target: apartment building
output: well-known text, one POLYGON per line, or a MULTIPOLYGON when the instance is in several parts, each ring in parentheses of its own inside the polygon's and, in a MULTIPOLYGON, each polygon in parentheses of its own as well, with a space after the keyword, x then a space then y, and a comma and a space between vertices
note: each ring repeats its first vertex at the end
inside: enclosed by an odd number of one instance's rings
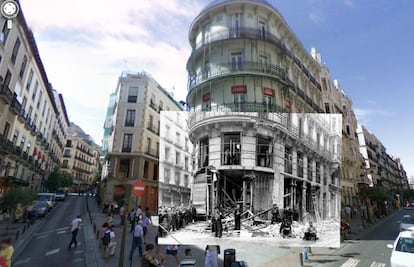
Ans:
POLYGON ((364 179, 365 176, 361 176, 361 171, 365 163, 363 157, 360 152, 360 146, 357 134, 357 119, 353 110, 351 99, 347 96, 340 86, 338 81, 332 79, 328 67, 324 64, 322 64, 321 56, 314 47, 311 51, 312 57, 320 64, 321 68, 320 77, 320 81, 322 88, 322 95, 324 111, 328 113, 342 114, 342 155, 341 178, 341 191, 342 205, 359 205, 358 191, 360 186, 364 186, 369 181, 364 179))
POLYGON ((27 186, 41 191, 42 181, 46 179, 49 171, 58 160, 58 155, 56 148, 51 150, 51 142, 56 123, 62 118, 58 116, 59 111, 55 102, 52 87, 48 79, 39 54, 33 35, 26 22, 22 10, 12 22, 12 27, 10 28, 7 21, 4 17, 0 17, 0 80, 1 84, 0 93, 0 148, 2 152, 0 156, 0 195, 16 186, 27 186))
POLYGON ((379 187, 388 192, 399 193, 408 188, 408 182, 407 175, 399 158, 389 155, 386 151, 385 147, 376 136, 362 125, 358 125, 358 135, 361 146, 361 153, 363 154, 365 161, 365 173, 370 182, 369 187, 379 187))
POLYGON ((162 111, 160 117, 160 142, 159 172, 160 176, 159 183, 159 206, 173 206, 188 205, 192 202, 191 191, 193 183, 192 170, 192 157, 193 147, 188 136, 188 126, 187 122, 189 113, 177 111, 162 111))
POLYGON ((153 210, 158 210, 159 155, 160 111, 180 111, 184 108, 174 100, 168 92, 164 89, 148 74, 144 73, 122 73, 115 91, 116 99, 113 105, 114 111, 112 117, 112 122, 108 144, 108 149, 104 160, 100 188, 102 203, 123 202, 126 192, 126 187, 137 180, 143 180, 146 186, 145 195, 133 201, 153 210))
POLYGON ((252 1, 247 0, 239 1, 223 0, 213 2, 205 7, 193 21, 189 31, 189 38, 192 51, 187 63, 188 77, 188 88, 187 103, 191 110, 198 111, 278 112, 321 112, 322 99, 321 86, 318 80, 320 69, 319 65, 304 48, 277 10, 266 1, 252 1))
POLYGON ((61 172, 69 175, 73 180, 73 190, 80 191, 90 190, 94 187, 98 177, 100 163, 99 161, 100 155, 99 153, 100 149, 89 136, 84 133, 75 123, 71 123, 68 129, 68 133, 65 144, 61 167, 61 172))
POLYGON ((322 122, 306 113, 322 112, 322 90, 319 80, 321 66, 304 48, 278 11, 266 1, 224 1, 214 1, 203 9, 190 25, 189 38, 192 51, 187 63, 188 77, 188 88, 187 103, 191 110, 205 112, 192 114, 189 121, 190 138, 194 145, 196 159, 193 196, 207 196, 207 207, 203 207, 202 200, 193 201, 197 209, 208 216, 216 205, 241 203, 244 210, 257 211, 278 204, 280 209, 295 209, 302 220, 308 215, 323 217, 338 217, 340 204, 339 172, 341 147, 340 135, 335 134, 341 118, 335 118, 336 122, 322 122))

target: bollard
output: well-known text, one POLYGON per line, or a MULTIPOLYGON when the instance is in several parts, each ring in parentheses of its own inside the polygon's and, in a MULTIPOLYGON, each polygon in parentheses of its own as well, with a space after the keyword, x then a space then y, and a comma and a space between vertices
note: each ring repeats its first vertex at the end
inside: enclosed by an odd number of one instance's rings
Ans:
POLYGON ((22 233, 25 233, 26 228, 26 224, 24 224, 22 233))
POLYGON ((96 239, 99 239, 99 230, 97 230, 96 233, 96 239))
POLYGON ((19 236, 19 231, 17 229, 15 240, 17 240, 19 236))
POLYGON ((302 253, 299 253, 299 256, 300 266, 304 266, 303 263, 304 265, 303 261, 303 257, 302 253))

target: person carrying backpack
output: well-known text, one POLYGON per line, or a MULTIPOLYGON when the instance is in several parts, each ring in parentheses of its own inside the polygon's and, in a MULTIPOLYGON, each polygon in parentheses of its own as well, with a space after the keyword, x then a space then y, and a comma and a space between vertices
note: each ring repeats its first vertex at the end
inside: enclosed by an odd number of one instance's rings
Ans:
POLYGON ((104 234, 102 240, 102 242, 104 246, 104 258, 108 257, 110 254, 110 256, 114 256, 115 254, 116 245, 117 243, 115 239, 115 234, 112 228, 114 227, 111 224, 110 226, 109 224, 108 229, 104 234))
POLYGON ((105 246, 103 240, 104 235, 105 233, 108 229, 108 223, 105 222, 102 226, 100 230, 99 231, 100 248, 103 248, 105 246))

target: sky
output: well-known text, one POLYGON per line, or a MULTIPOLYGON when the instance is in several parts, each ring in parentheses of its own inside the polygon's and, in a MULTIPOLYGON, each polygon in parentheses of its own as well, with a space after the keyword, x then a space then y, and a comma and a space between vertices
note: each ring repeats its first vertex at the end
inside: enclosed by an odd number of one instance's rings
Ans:
MULTIPOLYGON (((187 79, 186 62, 192 51, 188 41, 188 31, 192 21, 210 1, 190 0, 167 0, 147 1, 125 0, 120 1, 98 0, 20 0, 21 7, 29 26, 33 31, 48 78, 54 88, 63 94, 69 119, 78 125, 100 145, 103 135, 103 126, 110 93, 115 90, 119 77, 123 71, 149 73, 164 88, 172 93, 177 101, 185 100, 187 92, 187 79)), ((400 158, 408 175, 414 175, 414 145, 411 141, 414 133, 414 108, 412 104, 414 97, 414 69, 412 65, 414 61, 414 0, 267 0, 276 8, 308 52, 314 46, 321 55, 323 61, 329 69, 332 78, 338 80, 341 88, 350 97, 359 122, 374 134, 386 148, 389 154, 400 158)))

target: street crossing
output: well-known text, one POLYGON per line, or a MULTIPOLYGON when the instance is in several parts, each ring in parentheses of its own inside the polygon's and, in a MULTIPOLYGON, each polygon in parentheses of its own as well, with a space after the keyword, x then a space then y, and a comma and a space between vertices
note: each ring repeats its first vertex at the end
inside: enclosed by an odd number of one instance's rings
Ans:
MULTIPOLYGON (((356 258, 349 258, 346 262, 341 265, 341 267, 362 267, 362 265, 357 265, 362 261, 356 258)), ((375 261, 370 264, 370 267, 385 267, 386 265, 385 263, 377 262, 376 263, 375 261)), ((364 266, 366 266, 365 263, 364 266)))

